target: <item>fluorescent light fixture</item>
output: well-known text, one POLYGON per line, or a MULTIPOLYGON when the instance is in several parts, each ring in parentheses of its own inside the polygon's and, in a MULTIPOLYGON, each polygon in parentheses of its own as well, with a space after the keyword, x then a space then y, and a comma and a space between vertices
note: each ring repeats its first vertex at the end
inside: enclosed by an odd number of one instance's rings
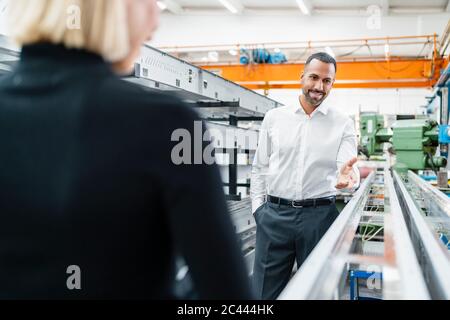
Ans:
POLYGON ((221 4, 231 12, 234 14, 238 13, 238 9, 234 6, 227 0, 218 0, 221 4))
POLYGON ((335 54, 331 48, 331 47, 327 46, 328 47, 325 47, 326 54, 327 53, 334 58, 335 58, 335 54))
POLYGON ((309 9, 305 3, 304 0, 296 0, 298 5, 300 9, 304 15, 308 15, 310 14, 310 10, 309 9))
POLYGON ((157 4, 161 11, 163 11, 167 9, 167 5, 163 2, 161 1, 157 1, 157 4))
POLYGON ((230 55, 235 56, 237 55, 237 51, 233 49, 231 49, 228 51, 230 55))

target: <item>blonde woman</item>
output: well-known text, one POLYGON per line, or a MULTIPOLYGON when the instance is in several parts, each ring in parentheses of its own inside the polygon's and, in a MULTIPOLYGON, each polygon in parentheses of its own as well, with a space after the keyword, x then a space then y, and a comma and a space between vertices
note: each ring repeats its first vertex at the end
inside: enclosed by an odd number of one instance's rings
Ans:
POLYGON ((175 252, 180 253, 188 263, 198 298, 208 299, 241 299, 250 298, 247 276, 223 197, 219 175, 215 166, 199 165, 175 165, 171 159, 171 151, 175 144, 170 138, 175 129, 184 128, 193 133, 195 113, 173 97, 149 92, 121 80, 118 75, 131 71, 142 43, 151 38, 158 22, 158 11, 155 0, 15 0, 10 2, 11 35, 22 48, 20 62, 14 72, 0 80, 0 299, 131 298, 167 299, 176 298, 172 290, 175 276, 175 252))

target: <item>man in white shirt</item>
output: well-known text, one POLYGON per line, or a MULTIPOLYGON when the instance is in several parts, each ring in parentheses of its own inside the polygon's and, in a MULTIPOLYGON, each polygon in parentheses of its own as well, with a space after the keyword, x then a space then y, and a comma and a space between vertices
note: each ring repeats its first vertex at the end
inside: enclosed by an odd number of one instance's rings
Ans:
POLYGON ((357 142, 353 121, 348 117, 324 102, 333 86, 337 69, 335 59, 325 53, 316 53, 308 58, 301 78, 302 92, 297 105, 278 108, 269 111, 266 115, 261 127, 258 147, 253 164, 251 182, 252 209, 257 225, 255 261, 253 279, 255 292, 260 299, 276 299, 289 280, 296 259, 298 267, 302 264, 338 215, 335 203, 336 189, 343 189, 353 191, 359 184, 359 172, 356 166, 357 142))

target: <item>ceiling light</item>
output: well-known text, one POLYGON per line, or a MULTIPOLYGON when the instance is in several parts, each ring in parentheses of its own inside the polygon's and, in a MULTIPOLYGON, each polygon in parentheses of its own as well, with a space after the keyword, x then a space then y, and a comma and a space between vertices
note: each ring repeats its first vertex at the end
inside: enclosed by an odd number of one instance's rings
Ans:
POLYGON ((165 11, 163 10, 167 9, 167 5, 165 3, 161 1, 157 1, 157 4, 161 11, 165 11))
POLYGON ((309 9, 305 3, 304 0, 296 0, 298 5, 300 9, 304 15, 308 15, 310 14, 310 10, 309 9))
POLYGON ((228 0, 218 0, 221 4, 231 12, 234 14, 238 13, 237 7, 236 9, 228 0))
POLYGON ((331 48, 332 47, 327 46, 326 48, 325 46, 325 51, 331 56, 334 58, 335 58, 335 54, 331 48))

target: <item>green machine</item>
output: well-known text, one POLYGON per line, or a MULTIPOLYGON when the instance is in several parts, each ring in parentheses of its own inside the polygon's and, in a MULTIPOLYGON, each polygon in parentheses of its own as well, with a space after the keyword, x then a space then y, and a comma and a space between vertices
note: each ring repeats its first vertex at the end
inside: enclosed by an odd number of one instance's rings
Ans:
POLYGON ((390 141, 392 136, 392 132, 389 128, 385 128, 384 116, 374 113, 368 113, 360 115, 360 149, 367 157, 383 155, 383 144, 390 141))
POLYGON ((438 139, 439 133, 439 127, 437 122, 429 119, 417 119, 413 120, 400 120, 393 124, 393 136, 392 141, 396 156, 396 163, 395 167, 398 171, 413 170, 419 170, 432 169, 436 171, 441 167, 445 167, 447 162, 445 157, 434 156, 439 145, 438 139))
POLYGON ((360 115, 360 151, 365 154, 369 159, 383 154, 383 143, 391 143, 396 156, 396 163, 395 168, 399 171, 432 169, 437 172, 440 167, 445 167, 447 163, 446 157, 434 156, 439 145, 439 127, 437 122, 426 118, 406 120, 398 120, 393 124, 392 129, 385 127, 384 116, 374 113, 366 113, 360 115))

